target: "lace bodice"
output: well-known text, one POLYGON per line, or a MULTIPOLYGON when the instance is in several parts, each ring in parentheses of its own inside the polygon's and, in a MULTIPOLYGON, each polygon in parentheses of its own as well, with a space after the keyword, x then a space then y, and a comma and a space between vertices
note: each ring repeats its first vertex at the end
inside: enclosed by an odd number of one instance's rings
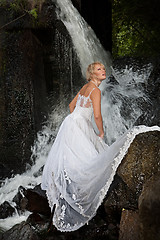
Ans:
POLYGON ((92 107, 92 99, 91 101, 90 96, 92 92, 95 88, 93 88, 89 94, 88 96, 81 95, 80 93, 79 93, 77 101, 76 106, 85 107, 83 108, 88 108, 92 107))

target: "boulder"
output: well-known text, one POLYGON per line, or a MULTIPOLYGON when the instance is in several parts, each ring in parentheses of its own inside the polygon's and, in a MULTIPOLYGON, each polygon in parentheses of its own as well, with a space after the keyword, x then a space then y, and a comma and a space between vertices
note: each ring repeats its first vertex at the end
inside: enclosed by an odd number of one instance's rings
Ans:
POLYGON ((25 198, 27 199, 26 203, 26 209, 31 212, 36 213, 38 213, 46 216, 50 216, 51 213, 47 198, 46 199, 45 191, 42 191, 40 187, 40 185, 39 185, 34 189, 27 189, 25 192, 25 198))
POLYGON ((159 172, 155 175, 154 175, 144 184, 142 192, 139 198, 138 204, 139 208, 139 214, 141 230, 141 240, 151 240, 160 239, 160 190, 160 174, 159 172))
POLYGON ((14 208, 10 205, 8 201, 6 201, 0 205, 0 219, 4 219, 8 217, 13 215, 14 212, 15 214, 15 208, 14 208))
POLYGON ((127 209, 131 209, 134 210, 138 208, 137 200, 136 196, 132 190, 130 189, 129 188, 120 177, 116 174, 107 194, 107 195, 104 200, 103 205, 105 207, 103 207, 105 214, 104 213, 107 223, 110 224, 119 225, 121 217, 121 213, 123 208, 127 209))
POLYGON ((120 223, 119 240, 140 240, 140 224, 138 211, 127 210, 123 209, 120 223))
POLYGON ((142 190, 143 185, 148 179, 159 171, 160 171, 160 151, 159 153, 160 145, 160 132, 158 131, 154 131, 152 132, 148 132, 142 133, 136 136, 134 140, 130 146, 127 153, 117 170, 117 174, 120 176, 127 185, 137 196, 137 198, 140 194, 142 190))
POLYGON ((25 222, 20 223, 22 224, 18 224, 13 227, 9 230, 4 233, 0 236, 0 240, 18 240, 16 239, 23 240, 21 239, 26 240, 40 240, 40 239, 30 224, 25 222))
POLYGON ((18 192, 14 198, 13 197, 13 201, 17 204, 16 205, 17 210, 22 211, 28 210, 29 211, 33 213, 37 213, 41 214, 45 216, 50 216, 51 212, 50 209, 46 195, 45 191, 42 190, 39 183, 39 185, 35 186, 35 188, 31 189, 26 189, 21 186, 19 187, 18 192))
POLYGON ((105 197, 104 204, 105 210, 108 208, 116 206, 120 211, 121 213, 122 208, 129 209, 136 209, 138 208, 137 199, 135 194, 127 185, 118 174, 116 174, 107 194, 106 199, 105 197))

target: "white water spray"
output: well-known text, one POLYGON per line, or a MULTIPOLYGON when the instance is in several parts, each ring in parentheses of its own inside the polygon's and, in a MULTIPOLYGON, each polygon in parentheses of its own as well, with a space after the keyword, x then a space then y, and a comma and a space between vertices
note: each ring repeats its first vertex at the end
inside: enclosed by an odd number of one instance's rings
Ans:
POLYGON ((117 138, 129 129, 135 126, 136 122, 143 113, 144 111, 143 107, 143 103, 149 101, 148 97, 145 95, 144 90, 143 84, 147 82, 149 76, 152 69, 152 65, 148 63, 145 68, 140 71, 133 71, 133 69, 126 66, 126 68, 120 71, 112 69, 112 74, 117 82, 107 82, 103 85, 102 94, 103 92, 102 99, 102 112, 105 130, 106 140, 109 145, 114 142, 117 138))

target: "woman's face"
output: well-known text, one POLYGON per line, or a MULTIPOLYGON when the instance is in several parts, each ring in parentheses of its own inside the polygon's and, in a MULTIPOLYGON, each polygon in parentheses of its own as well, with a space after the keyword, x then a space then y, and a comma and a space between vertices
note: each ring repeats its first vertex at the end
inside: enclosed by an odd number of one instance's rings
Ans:
POLYGON ((93 77, 97 79, 97 80, 101 80, 101 81, 105 79, 106 79, 106 71, 104 66, 102 65, 96 64, 94 68, 93 75, 93 77))

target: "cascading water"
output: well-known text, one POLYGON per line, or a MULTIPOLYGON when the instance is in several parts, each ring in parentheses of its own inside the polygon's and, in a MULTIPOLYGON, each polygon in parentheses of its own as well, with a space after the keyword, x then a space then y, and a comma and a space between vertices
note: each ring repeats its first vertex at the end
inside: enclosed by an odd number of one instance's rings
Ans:
MULTIPOLYGON (((103 63, 107 69, 107 75, 109 76, 111 72, 110 65, 111 67, 111 58, 109 52, 106 52, 100 43, 99 39, 96 36, 93 30, 92 29, 85 21, 81 16, 77 10, 72 4, 70 0, 66 0, 62 1, 60 0, 56 0, 57 10, 57 18, 61 20, 63 22, 71 36, 72 40, 78 56, 79 57, 82 73, 85 78, 86 71, 86 67, 91 63, 97 61, 103 62, 103 63)), ((55 2, 55 0, 52 1, 55 2)))
MULTIPOLYGON (((79 14, 77 10, 73 6, 69 0, 62 0, 64 1, 57 0, 57 17, 62 20, 71 35, 73 43, 80 61, 80 63, 83 75, 85 75, 86 69, 89 64, 95 61, 100 61, 106 66, 108 77, 106 82, 101 85, 102 95, 102 111, 106 133, 106 141, 110 144, 127 129, 133 126, 137 119, 141 114, 140 100, 145 101, 145 96, 141 87, 141 83, 146 81, 151 69, 150 64, 146 67, 145 72, 137 73, 139 72, 133 72, 132 69, 127 68, 120 72, 111 68, 111 60, 109 54, 105 51, 96 37, 93 31, 79 14), (109 77, 111 71, 116 81, 113 82, 109 77)), ((41 182, 41 172, 40 170, 44 164, 47 156, 60 124, 66 115, 68 114, 63 103, 60 103, 54 108, 47 122, 40 132, 37 134, 37 138, 32 149, 32 154, 31 158, 35 161, 33 165, 28 171, 20 175, 17 175, 10 179, 6 179, 1 188, 0 205, 5 201, 9 202, 14 206, 12 199, 16 195, 18 187, 21 185, 24 187, 33 187, 41 182)), ((0 224, 1 228, 8 229, 17 223, 25 219, 30 214, 26 212, 24 215, 19 216, 17 212, 12 218, 9 218, 0 220, 0 224)))
POLYGON ((64 24, 69 32, 76 50, 77 54, 79 58, 82 72, 82 73, 85 78, 86 69, 89 64, 96 61, 100 61, 105 65, 107 73, 107 79, 112 74, 116 80, 116 84, 107 80, 106 81, 101 84, 100 88, 102 91, 102 111, 104 122, 105 132, 106 136, 105 139, 108 144, 110 144, 115 141, 117 137, 133 126, 136 121, 142 113, 140 101, 147 101, 147 98, 144 93, 143 89, 140 84, 145 82, 148 78, 152 67, 150 64, 145 67, 144 71, 139 72, 135 72, 130 68, 126 67, 123 71, 114 70, 111 66, 111 57, 109 53, 105 51, 101 44, 99 40, 92 29, 85 21, 78 12, 73 6, 70 0, 56 0, 57 6, 57 16, 64 24))

